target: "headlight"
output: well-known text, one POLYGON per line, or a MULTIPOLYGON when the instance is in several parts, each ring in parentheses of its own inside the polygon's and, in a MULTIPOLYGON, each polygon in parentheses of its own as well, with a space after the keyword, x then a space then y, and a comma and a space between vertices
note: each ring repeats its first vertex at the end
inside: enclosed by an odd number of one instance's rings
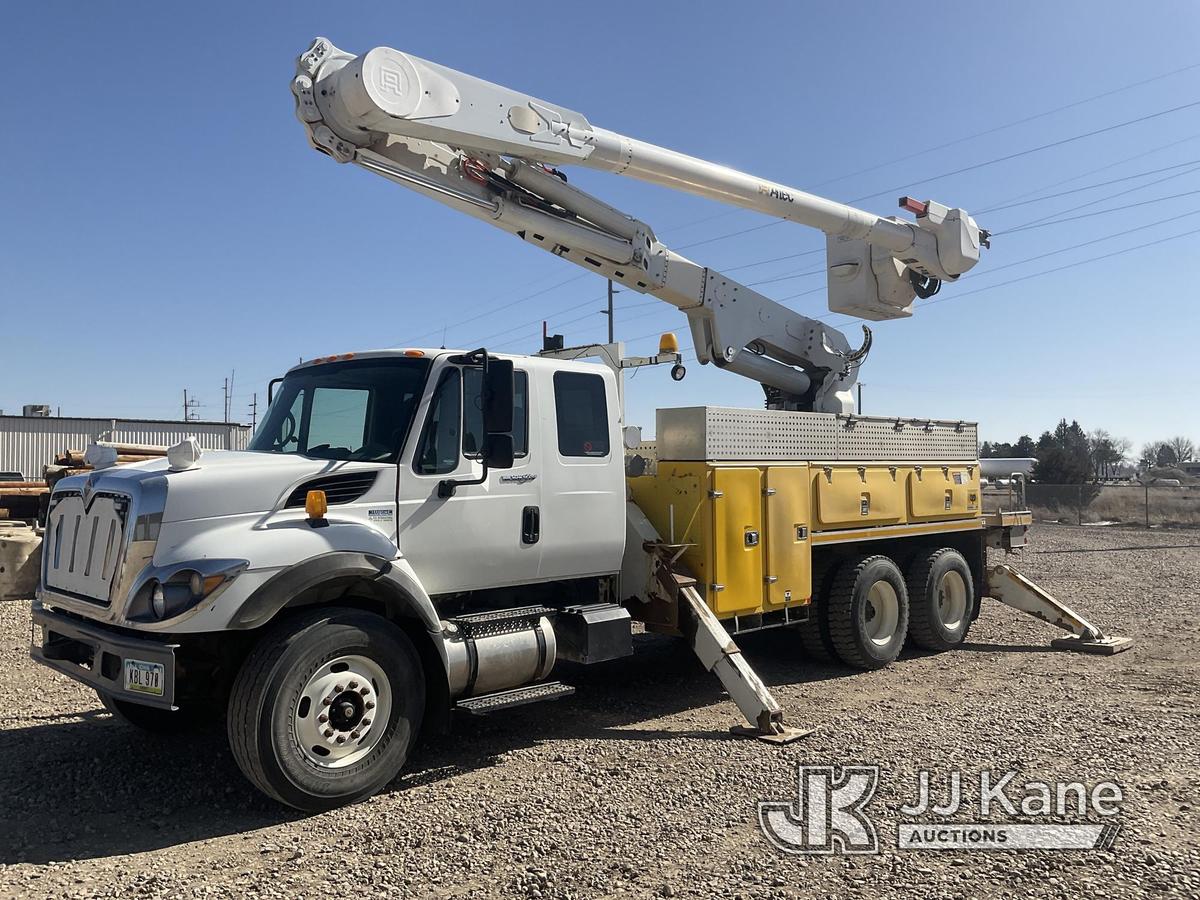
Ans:
POLYGON ((164 589, 161 583, 155 582, 151 596, 151 605, 154 615, 160 620, 166 616, 166 601, 164 589))
POLYGON ((132 622, 161 622, 179 617, 204 601, 211 599, 248 567, 248 561, 235 559, 207 560, 195 561, 192 565, 151 568, 144 573, 134 596, 130 599, 126 617, 132 622))

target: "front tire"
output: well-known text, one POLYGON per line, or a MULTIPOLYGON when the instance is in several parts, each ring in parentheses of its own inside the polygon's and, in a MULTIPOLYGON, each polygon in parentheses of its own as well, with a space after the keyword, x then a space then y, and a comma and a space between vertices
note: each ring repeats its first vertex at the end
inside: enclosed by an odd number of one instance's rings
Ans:
POLYGON ((421 724, 425 702, 425 679, 418 652, 404 632, 382 617, 355 609, 325 608, 286 619, 267 631, 248 655, 235 679, 227 716, 230 747, 244 775, 263 792, 282 803, 304 811, 323 811, 373 795, 396 776, 406 761, 421 724))
POLYGON ((839 568, 829 593, 827 616, 830 637, 837 654, 846 665, 865 670, 880 669, 895 660, 903 647, 908 625, 908 596, 903 576, 894 562, 886 556, 874 555, 849 560, 839 568))
POLYGON ((951 548, 943 548, 917 555, 909 567, 907 581, 910 604, 909 638, 917 646, 926 650, 938 652, 949 650, 962 644, 968 632, 974 607, 974 584, 969 565, 959 552, 951 548))

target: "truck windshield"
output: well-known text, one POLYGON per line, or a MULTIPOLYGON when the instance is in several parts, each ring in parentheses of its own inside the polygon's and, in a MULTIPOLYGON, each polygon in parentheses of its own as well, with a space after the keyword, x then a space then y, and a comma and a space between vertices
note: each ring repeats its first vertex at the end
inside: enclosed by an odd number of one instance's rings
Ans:
POLYGON ((429 360, 417 358, 377 358, 316 365, 286 375, 248 446, 250 451, 295 454, 321 459, 396 462, 421 396, 430 365, 429 360))

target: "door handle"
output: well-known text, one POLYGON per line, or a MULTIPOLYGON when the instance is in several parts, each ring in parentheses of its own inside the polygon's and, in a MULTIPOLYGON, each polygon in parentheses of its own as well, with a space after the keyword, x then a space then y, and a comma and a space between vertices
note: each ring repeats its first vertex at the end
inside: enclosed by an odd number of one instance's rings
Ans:
POLYGON ((522 521, 522 543, 529 545, 537 543, 540 537, 540 510, 538 506, 527 506, 523 508, 522 521))

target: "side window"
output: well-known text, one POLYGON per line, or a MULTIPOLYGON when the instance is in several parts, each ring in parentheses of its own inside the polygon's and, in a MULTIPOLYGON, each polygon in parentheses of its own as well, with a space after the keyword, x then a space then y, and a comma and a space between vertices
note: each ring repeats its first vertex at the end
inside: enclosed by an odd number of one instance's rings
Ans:
POLYGON ((556 372, 554 376, 555 401, 559 451, 561 455, 571 457, 603 457, 609 454, 609 427, 604 382, 600 375, 570 372, 556 372))
MULTIPOLYGON (((270 434, 270 447, 274 452, 296 453, 300 442, 299 428, 303 418, 303 411, 307 390, 298 390, 291 407, 287 414, 280 420, 278 434, 270 434)), ((268 419, 264 418, 260 428, 265 427, 268 419)))
POLYGON ((513 429, 514 457, 520 458, 528 455, 528 374, 524 371, 516 370, 514 374, 514 408, 513 429))
POLYGON ((462 410, 462 387, 458 369, 450 368, 443 373, 431 403, 428 415, 414 462, 415 471, 419 474, 449 474, 458 468, 462 410))
MULTIPOLYGON (((481 454, 484 436, 482 413, 482 368, 468 368, 463 370, 464 417, 463 438, 463 454, 471 458, 478 458, 481 454)), ((528 377, 526 372, 518 370, 514 372, 514 421, 513 426, 514 456, 519 458, 528 454, 528 414, 527 409, 528 377)))

